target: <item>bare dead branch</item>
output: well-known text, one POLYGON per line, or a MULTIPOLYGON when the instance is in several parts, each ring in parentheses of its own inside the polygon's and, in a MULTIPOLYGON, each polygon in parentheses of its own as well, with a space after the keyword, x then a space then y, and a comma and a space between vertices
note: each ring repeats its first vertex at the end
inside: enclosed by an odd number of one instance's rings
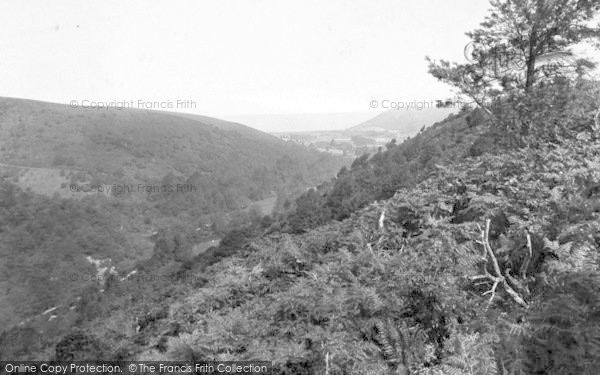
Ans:
POLYGON ((506 269, 506 277, 502 274, 496 257, 489 243, 489 239, 490 219, 486 219, 486 223, 485 230, 481 230, 481 235, 485 253, 486 253, 486 261, 491 262, 495 275, 492 275, 485 267, 484 274, 470 277, 472 281, 484 279, 493 283, 491 289, 483 293, 484 296, 490 294, 489 304, 490 302, 490 305, 496 295, 497 290, 500 285, 512 298, 516 302, 523 307, 527 307, 527 304, 521 295, 508 283, 507 279, 511 281, 518 289, 527 290, 521 286, 521 284, 510 275, 510 269, 506 269))
POLYGON ((526 277, 527 269, 529 265, 529 263, 532 257, 532 245, 531 238, 530 234, 528 230, 526 230, 527 245, 527 249, 528 253, 525 260, 522 265, 520 269, 520 272, 521 278, 525 279, 526 277))
POLYGON ((373 252, 372 245, 369 243, 367 243, 367 247, 370 253, 373 257, 375 257, 374 250, 373 252))
POLYGON ((494 253, 491 248, 490 244, 489 243, 489 232, 491 219, 487 219, 486 222, 485 234, 484 239, 483 238, 485 248, 486 248, 497 276, 500 277, 502 276, 499 265, 494 253))
POLYGON ((379 230, 384 230, 385 228, 384 224, 385 216, 385 207, 382 211, 381 215, 378 222, 379 228, 379 230))

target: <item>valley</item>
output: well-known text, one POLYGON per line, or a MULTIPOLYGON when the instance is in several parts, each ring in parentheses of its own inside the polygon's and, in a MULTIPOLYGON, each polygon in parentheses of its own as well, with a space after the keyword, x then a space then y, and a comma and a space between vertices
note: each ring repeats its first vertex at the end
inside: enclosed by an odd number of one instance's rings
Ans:
POLYGON ((375 153, 379 148, 383 148, 391 141, 401 142, 417 133, 426 126, 431 126, 446 119, 449 115, 461 112, 460 106, 449 107, 418 109, 389 109, 369 120, 342 130, 297 131, 293 132, 275 132, 271 134, 285 141, 303 145, 313 149, 346 158, 353 159, 367 153, 375 153))
POLYGON ((120 275, 132 272, 140 262, 151 262, 159 233, 175 230, 189 230, 190 256, 197 255, 218 244, 221 235, 232 228, 273 213, 279 191, 293 194, 317 183, 323 178, 334 174, 347 161, 281 141, 271 136, 240 125, 200 116, 190 118, 157 112, 137 110, 109 110, 95 111, 49 103, 6 98, 0 98, 0 176, 3 225, 0 251, 3 261, 0 267, 5 274, 0 281, 5 292, 1 297, 0 324, 10 326, 36 315, 54 306, 74 303, 84 289, 95 285, 90 265, 84 258, 110 259, 110 264, 120 275), (30 277, 36 266, 45 268, 35 278, 30 277), (5 272, 18 269, 18 274, 5 272))
POLYGON ((392 1, 205 1, 75 2, 34 0, 26 2, 5 1, 0 17, 0 374, 72 369, 112 375, 183 372, 294 375, 598 375, 600 355, 600 0, 392 1))

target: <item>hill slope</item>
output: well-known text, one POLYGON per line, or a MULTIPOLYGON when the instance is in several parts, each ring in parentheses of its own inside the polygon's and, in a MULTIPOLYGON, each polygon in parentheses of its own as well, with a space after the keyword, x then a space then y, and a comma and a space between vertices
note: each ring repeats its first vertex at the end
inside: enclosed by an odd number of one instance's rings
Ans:
MULTIPOLYGON (((307 191, 292 203, 288 204, 289 209, 285 218, 283 230, 293 233, 299 233, 334 219, 341 220, 373 201, 390 198, 400 188, 412 188, 417 183, 427 177, 437 164, 457 162, 480 152, 482 141, 488 139, 489 124, 481 120, 478 127, 473 119, 478 117, 473 114, 452 115, 399 144, 392 142, 387 143, 386 150, 381 149, 373 155, 364 155, 356 159, 349 168, 342 168, 336 178, 320 185, 314 190, 307 191)), ((488 146, 487 151, 494 149, 488 146)))
POLYGON ((275 234, 255 241, 247 250, 210 268, 206 277, 210 282, 202 289, 189 291, 182 305, 171 310, 169 317, 179 320, 194 305, 196 323, 191 323, 185 335, 167 340, 164 353, 150 349, 151 355, 161 358, 183 354, 187 348, 201 356, 223 358, 232 351, 239 358, 272 358, 281 372, 322 373, 327 365, 338 373, 421 373, 468 374, 461 369, 475 367, 480 374, 496 372, 498 357, 505 367, 530 373, 584 373, 600 363, 598 339, 598 265, 598 196, 587 198, 584 181, 599 180, 600 147, 578 141, 567 146, 515 152, 511 157, 488 155, 440 168, 415 188, 398 191, 393 198, 370 205, 345 221, 331 223, 299 236, 275 234), (494 278, 480 275, 495 275, 490 255, 484 257, 482 238, 490 243, 503 276, 513 271, 510 279, 493 290, 494 278), (531 238, 532 257, 527 257, 527 232, 531 238), (482 232, 490 218, 491 230, 482 232), (594 365, 581 360, 567 360, 584 357, 594 365), (561 372, 567 366, 578 371, 561 372), (210 348, 224 348, 224 354, 210 348))
POLYGON ((376 132, 397 130, 409 135, 415 133, 424 126, 428 126, 434 123, 442 120, 452 113, 458 112, 460 108, 424 108, 420 109, 414 108, 406 109, 402 108, 400 109, 389 109, 373 118, 348 129, 348 131, 357 132, 362 132, 371 131, 376 132))

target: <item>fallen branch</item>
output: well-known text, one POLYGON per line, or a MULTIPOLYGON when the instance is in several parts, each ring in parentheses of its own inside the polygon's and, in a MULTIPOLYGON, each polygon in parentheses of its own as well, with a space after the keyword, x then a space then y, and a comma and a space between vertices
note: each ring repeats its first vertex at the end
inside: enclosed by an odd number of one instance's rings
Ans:
POLYGON ((507 277, 504 276, 501 271, 496 257, 489 243, 489 239, 490 219, 487 219, 485 230, 481 230, 482 242, 486 256, 486 258, 491 264, 495 275, 492 275, 485 266, 484 274, 470 277, 471 281, 484 279, 486 281, 492 282, 492 288, 482 294, 486 295, 490 294, 489 304, 490 305, 496 295, 498 287, 502 287, 513 300, 523 307, 527 307, 527 304, 521 295, 513 289, 507 281, 507 278, 514 280, 510 274, 510 270, 507 270, 507 277))
POLYGON ((385 207, 382 212, 378 222, 379 230, 383 231, 385 228, 384 224, 385 216, 385 212, 386 214, 385 207))

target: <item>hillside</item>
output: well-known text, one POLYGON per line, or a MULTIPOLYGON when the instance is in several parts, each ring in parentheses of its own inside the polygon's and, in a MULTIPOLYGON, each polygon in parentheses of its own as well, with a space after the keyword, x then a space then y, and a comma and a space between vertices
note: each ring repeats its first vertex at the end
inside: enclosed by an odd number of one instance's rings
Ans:
POLYGON ((469 373, 464 368, 478 368, 478 374, 495 373, 498 355, 508 370, 522 368, 528 373, 558 373, 565 364, 580 371, 563 373, 586 373, 587 364, 573 359, 583 356, 597 365, 600 359, 597 342, 598 286, 598 195, 589 196, 585 181, 599 181, 600 145, 580 140, 566 145, 514 152, 511 156, 485 154, 462 163, 438 168, 415 188, 398 191, 393 198, 371 204, 348 219, 319 227, 302 235, 275 234, 253 241, 245 251, 208 269, 208 283, 200 290, 189 290, 181 305, 170 309, 168 319, 183 321, 182 317, 192 312, 194 320, 180 337, 167 337, 163 351, 147 348, 146 355, 162 358, 191 355, 225 358, 235 352, 236 358, 272 358, 282 373, 322 373, 327 365, 333 373, 402 373, 406 371, 431 374, 469 373), (495 273, 490 256, 485 254, 485 245, 490 244, 503 276, 513 270, 513 279, 493 289, 495 273), (527 235, 531 238, 532 257, 522 256, 527 250, 527 235))
POLYGON ((241 125, 206 117, 127 109, 96 110, 25 100, 0 98, 0 174, 23 189, 42 195, 77 199, 100 193, 127 203, 141 204, 148 215, 159 221, 164 217, 196 218, 197 224, 214 221, 211 215, 242 209, 257 201, 282 193, 291 194, 331 176, 347 161, 331 155, 316 152, 296 144, 284 142, 269 135, 241 125), (174 190, 179 186, 181 191, 161 192, 161 188, 170 187, 174 190))
MULTIPOLYGON (((461 108, 423 108, 419 109, 417 107, 411 108, 389 109, 371 119, 350 128, 346 131, 359 133, 370 132, 375 133, 389 131, 399 131, 407 135, 413 134, 419 131, 424 126, 428 126, 434 123, 442 120, 452 113, 458 113, 461 108)), ((426 104, 430 104, 428 101, 426 104)))
MULTIPOLYGON (((387 144, 385 150, 380 147, 378 152, 372 155, 366 154, 354 160, 350 168, 342 168, 335 178, 320 185, 304 193, 294 201, 286 201, 287 215, 281 220, 283 224, 281 230, 292 233, 300 233, 328 222, 333 219, 342 220, 373 201, 390 198, 398 189, 411 188, 424 179, 437 165, 464 160, 468 157, 480 154, 482 147, 486 142, 490 128, 478 110, 471 113, 463 113, 459 115, 450 115, 444 120, 434 124, 401 143, 397 143, 393 140, 387 144)), ((489 151, 494 148, 486 144, 485 151, 489 151)))
MULTIPOLYGON (((5 164, 29 167, 60 169, 85 172, 88 178, 95 177, 105 184, 158 181, 170 174, 189 177, 195 174, 219 174, 224 182, 229 178, 243 180, 229 184, 231 189, 244 187, 262 191, 242 191, 238 198, 232 196, 239 192, 232 191, 226 204, 234 206, 245 198, 263 198, 267 191, 276 188, 276 184, 267 179, 278 173, 276 162, 286 163, 289 159, 317 165, 317 169, 307 168, 296 171, 311 183, 328 174, 338 166, 332 157, 316 155, 299 146, 282 142, 271 136, 241 125, 201 116, 184 116, 160 112, 126 109, 99 110, 80 108, 73 109, 63 105, 16 99, 2 98, 0 102, 0 161, 5 164), (260 172, 268 175, 259 177, 260 172), (247 181, 254 179, 254 184, 247 181)), ((59 193, 61 188, 53 186, 59 193)))

